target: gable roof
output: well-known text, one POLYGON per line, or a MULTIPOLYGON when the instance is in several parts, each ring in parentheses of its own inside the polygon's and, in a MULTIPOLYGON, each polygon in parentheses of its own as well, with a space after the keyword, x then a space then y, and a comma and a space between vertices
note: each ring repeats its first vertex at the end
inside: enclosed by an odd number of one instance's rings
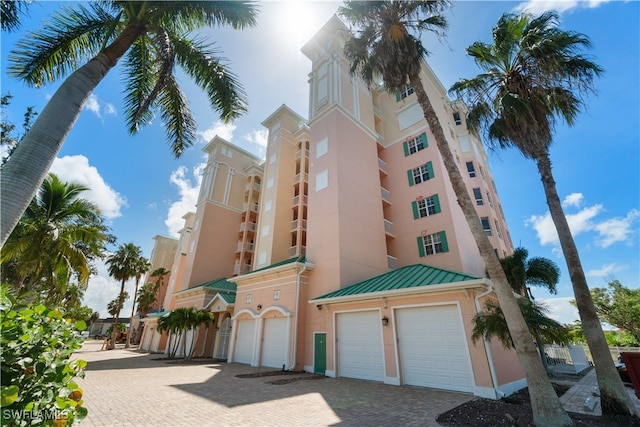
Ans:
POLYGON ((174 294, 180 294, 195 290, 195 289, 204 288, 221 291, 219 293, 230 293, 230 292, 235 294, 237 287, 235 283, 230 282, 225 278, 220 278, 214 280, 197 285, 177 292, 174 294))
POLYGON ((484 283, 485 279, 461 273, 421 264, 415 264, 396 269, 389 272, 315 298, 308 302, 315 303, 326 303, 359 299, 363 297, 383 297, 388 294, 403 294, 413 290, 420 291, 427 287, 435 287, 439 288, 446 287, 436 285, 450 285, 459 284, 463 287, 468 284, 473 286, 484 283))

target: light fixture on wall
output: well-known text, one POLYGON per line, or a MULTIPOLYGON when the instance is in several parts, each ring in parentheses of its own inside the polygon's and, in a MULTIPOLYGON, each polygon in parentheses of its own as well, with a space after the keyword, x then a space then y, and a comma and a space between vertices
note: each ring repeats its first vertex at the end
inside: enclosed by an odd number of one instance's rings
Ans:
POLYGON ((322 310, 322 306, 323 305, 319 304, 315 306, 317 307, 316 308, 320 311, 322 310))
POLYGON ((387 316, 383 316, 381 320, 383 326, 387 326, 389 323, 389 318, 387 316))
POLYGON ((262 305, 260 304, 257 305, 257 309, 259 312, 262 308, 262 305))

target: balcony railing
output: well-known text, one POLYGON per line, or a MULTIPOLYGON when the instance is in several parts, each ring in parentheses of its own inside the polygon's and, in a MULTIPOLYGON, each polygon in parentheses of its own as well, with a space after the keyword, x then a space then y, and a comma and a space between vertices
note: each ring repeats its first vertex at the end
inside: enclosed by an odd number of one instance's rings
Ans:
POLYGON ((251 265, 249 264, 239 264, 239 263, 234 265, 234 273, 235 275, 247 273, 251 271, 251 265))
POLYGON ((252 183, 254 184, 249 183, 245 185, 245 191, 249 191, 253 186, 253 190, 259 192, 261 189, 261 184, 257 183, 252 183))
POLYGON ((299 248, 300 250, 298 254, 298 246, 292 246, 291 248, 290 246, 289 255, 290 257, 297 256, 305 256, 306 254, 306 247, 303 246, 299 248))
POLYGON ((397 258, 389 255, 387 256, 388 260, 388 268, 392 270, 397 268, 397 258))
POLYGON ((305 173, 299 173, 294 176, 294 183, 296 183, 302 181, 308 181, 308 175, 305 171, 305 173))
POLYGON ((379 168, 383 173, 387 174, 387 168, 386 164, 382 159, 378 158, 378 162, 379 168))
MULTIPOLYGON (((296 153, 295 158, 298 159, 302 156, 302 150, 298 150, 296 153)), ((307 149, 304 150, 305 156, 305 157, 309 157, 309 150, 307 149)))
POLYGON ((301 203, 300 202, 302 199, 302 203, 305 205, 306 205, 308 200, 308 196, 306 195, 301 195, 303 196, 298 195, 293 198, 293 202, 292 202, 294 206, 296 206, 301 203))
POLYGON ((293 220, 291 223, 291 230, 295 230, 300 229, 298 228, 306 229, 307 225, 307 220, 305 219, 299 220, 301 219, 296 219, 298 220, 293 220))
POLYGON ((381 196, 383 200, 389 204, 391 204, 390 196, 390 192, 386 189, 383 187, 381 187, 381 196))
POLYGON ((246 231, 244 230, 252 231, 256 232, 257 224, 253 222, 246 223, 248 222, 244 222, 240 224, 240 231, 246 231))
POLYGON ((254 248, 254 244, 249 242, 246 243, 240 242, 237 245, 237 252, 245 251, 249 252, 253 252, 254 248))
POLYGON ((384 221, 384 225, 385 233, 391 236, 395 235, 394 234, 393 229, 393 223, 390 221, 385 219, 384 221))
POLYGON ((259 204, 257 203, 252 203, 248 204, 247 203, 243 204, 243 210, 246 211, 250 210, 254 212, 258 212, 259 210, 259 204))

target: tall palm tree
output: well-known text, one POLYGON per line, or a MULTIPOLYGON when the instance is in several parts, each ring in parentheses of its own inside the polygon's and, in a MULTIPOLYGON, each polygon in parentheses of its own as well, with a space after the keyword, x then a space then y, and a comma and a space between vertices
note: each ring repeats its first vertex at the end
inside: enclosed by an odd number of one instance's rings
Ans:
POLYGON ((560 201, 553 176, 549 152, 556 120, 562 120, 572 126, 583 105, 582 97, 593 91, 593 80, 602 73, 602 69, 580 50, 591 47, 591 42, 585 35, 558 28, 558 15, 554 12, 547 12, 539 16, 504 14, 493 29, 493 44, 477 42, 467 48, 467 52, 483 72, 472 79, 462 79, 452 86, 451 91, 466 100, 471 105, 468 122, 473 130, 483 129, 492 143, 499 148, 515 147, 526 157, 536 162, 542 181, 551 216, 556 228, 571 280, 577 305, 587 341, 594 361, 600 392, 603 414, 638 414, 616 371, 590 292, 575 243, 560 201))
POLYGON ((345 55, 351 63, 351 73, 359 73, 369 85, 380 77, 387 91, 392 93, 401 90, 408 84, 413 88, 435 141, 459 204, 478 247, 508 323, 510 334, 514 341, 519 360, 525 371, 536 425, 572 425, 571 420, 564 410, 544 370, 524 319, 496 254, 484 231, 439 120, 422 84, 421 76, 424 58, 429 54, 419 38, 424 31, 440 33, 446 29, 446 20, 441 14, 444 7, 448 5, 448 1, 381 1, 377 2, 347 1, 339 13, 357 28, 357 33, 345 43, 345 55))
POLYGON ((133 321, 135 314, 136 303, 136 299, 138 294, 138 288, 140 280, 144 274, 148 272, 151 267, 151 264, 147 258, 140 256, 136 261, 134 266, 135 284, 135 289, 133 299, 132 310, 129 328, 125 348, 130 348, 132 329, 133 331, 133 321))
POLYGON ((217 50, 203 39, 187 36, 202 26, 229 25, 239 30, 254 25, 258 7, 248 1, 102 1, 88 4, 77 3, 67 6, 39 29, 20 41, 10 55, 9 73, 30 85, 38 87, 63 77, 73 70, 50 100, 3 168, 0 188, 3 198, 0 215, 0 246, 4 243, 43 180, 61 146, 81 112, 84 104, 96 86, 124 54, 125 98, 127 122, 131 135, 153 120, 155 110, 159 115, 174 155, 178 158, 196 137, 196 125, 174 72, 176 63, 206 93, 212 107, 226 122, 246 111, 245 95, 237 80, 217 56, 217 50))
MULTIPOLYGON (((545 343, 554 342, 558 344, 565 344, 568 340, 567 336, 568 332, 564 326, 547 316, 549 311, 544 304, 535 302, 529 286, 538 286, 546 288, 550 293, 555 294, 560 275, 560 270, 556 263, 548 258, 540 257, 528 258, 528 251, 524 248, 520 247, 515 249, 513 254, 500 260, 510 285, 516 293, 523 295, 517 300, 526 322, 539 350, 541 361, 545 371, 550 372, 544 352, 545 343)), ((474 337, 482 337, 484 333, 488 337, 494 336, 498 337, 506 348, 512 347, 513 343, 510 337, 504 316, 500 307, 489 301, 486 304, 484 312, 474 317, 474 337)))
POLYGON ((113 321, 114 325, 110 347, 111 349, 115 348, 115 338, 116 324, 120 315, 120 311, 124 303, 125 286, 125 282, 136 275, 136 264, 141 256, 141 248, 132 243, 127 243, 118 247, 117 251, 108 257, 106 263, 108 267, 108 272, 110 276, 117 280, 121 280, 121 287, 118 298, 119 303, 116 307, 117 309, 113 321))
POLYGON ((137 310, 144 318, 148 312, 152 310, 156 301, 156 297, 157 291, 156 284, 152 282, 149 282, 140 287, 137 298, 138 304, 137 310))
MULTIPOLYGON (((163 267, 160 267, 151 272, 151 277, 155 277, 155 292, 157 293, 163 287, 164 283, 165 277, 171 273, 171 272, 163 267)), ((154 308, 157 308, 159 311, 162 307, 162 301, 154 301, 154 308)))
POLYGON ((557 294, 556 286, 559 280, 560 274, 560 269, 554 261, 544 257, 538 257, 528 258, 528 252, 525 248, 519 247, 514 250, 513 254, 501 259, 500 261, 510 284, 514 291, 532 300, 534 299, 529 286, 537 286, 546 288, 552 294, 557 294))
POLYGON ((21 24, 21 19, 27 15, 28 1, 16 0, 2 0, 0 3, 0 13, 1 17, 0 20, 2 31, 12 32, 20 28, 21 24))
POLYGON ((38 298, 52 305, 56 305, 60 303, 69 289, 71 279, 77 280, 78 291, 85 291, 93 268, 91 261, 102 258, 105 245, 111 238, 101 216, 99 208, 93 203, 80 197, 88 188, 78 184, 63 182, 55 174, 49 174, 46 180, 42 182, 38 192, 25 211, 18 225, 0 251, 0 261, 2 265, 3 280, 10 280, 15 290, 33 290, 38 294, 38 298))

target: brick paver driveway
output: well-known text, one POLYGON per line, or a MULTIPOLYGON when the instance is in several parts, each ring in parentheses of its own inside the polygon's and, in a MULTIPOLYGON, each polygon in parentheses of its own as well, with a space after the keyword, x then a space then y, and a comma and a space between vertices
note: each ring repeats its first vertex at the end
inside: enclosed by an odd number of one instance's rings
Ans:
POLYGON ((89 415, 79 426, 274 426, 439 426, 435 420, 439 414, 471 399, 472 395, 408 387, 399 387, 358 380, 327 378, 297 381, 278 385, 269 382, 292 376, 279 376, 252 378, 237 378, 237 374, 256 373, 259 369, 244 365, 196 361, 189 363, 174 362, 163 359, 164 355, 151 355, 123 349, 100 351, 101 343, 87 342, 76 356, 89 362, 86 371, 86 377, 78 381, 85 392, 84 399, 89 415))

